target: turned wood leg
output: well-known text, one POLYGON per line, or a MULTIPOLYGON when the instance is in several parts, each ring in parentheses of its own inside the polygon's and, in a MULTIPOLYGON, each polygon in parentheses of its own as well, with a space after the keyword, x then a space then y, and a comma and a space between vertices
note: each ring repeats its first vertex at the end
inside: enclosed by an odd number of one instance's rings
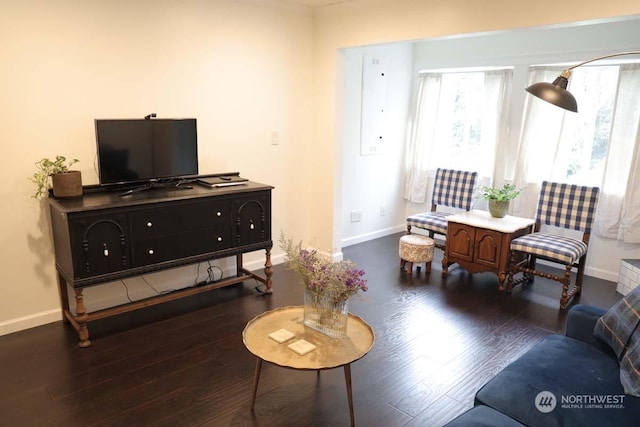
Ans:
POLYGON ((586 262, 586 255, 583 255, 580 259, 578 265, 578 267, 576 275, 576 281, 575 285, 576 289, 575 294, 580 296, 581 292, 581 291, 584 273, 586 262))
POLYGON ((261 370, 262 363, 262 359, 258 357, 256 359, 256 363, 254 375, 253 392, 250 408, 252 412, 254 409, 258 386, 261 370))
MULTIPOLYGON (((515 252, 511 251, 511 258, 510 265, 508 269, 507 282, 506 291, 509 295, 512 291, 513 287, 513 280, 516 256, 515 252)), ((503 286, 501 284, 502 288, 502 289, 499 290, 503 290, 503 286)))
POLYGON ((348 401, 350 415, 351 427, 355 426, 354 412, 353 403, 352 390, 351 373, 350 364, 346 364, 344 367, 345 380, 346 384, 348 401))
MULTIPOLYGON (((66 281, 62 275, 58 271, 57 277, 59 289, 59 294, 62 311, 64 313, 69 311, 69 303, 68 288, 67 290, 68 285, 66 281)), ((64 320, 69 321, 64 315, 63 317, 64 320)))
POLYGON ((89 339, 89 334, 87 326, 88 316, 86 309, 83 302, 83 288, 74 289, 75 293, 76 309, 75 320, 77 324, 77 331, 80 339, 79 343, 79 347, 84 348, 89 347, 91 343, 89 339))
POLYGON ((271 258, 271 248, 266 248, 266 256, 264 272, 265 274, 265 283, 266 287, 265 292, 268 293, 272 293, 272 278, 273 272, 271 258))
POLYGON ((448 273, 448 260, 447 255, 445 250, 442 261, 442 277, 446 277, 448 273))
POLYGON ((563 311, 567 308, 569 297, 569 288, 572 265, 567 265, 565 271, 564 277, 561 282, 563 286, 561 299, 560 300, 560 307, 563 311))
POLYGON ((505 288, 504 284, 507 276, 506 272, 502 271, 498 273, 499 284, 498 287, 499 291, 504 291, 505 289, 505 288))
POLYGON ((407 273, 408 275, 412 275, 413 267, 413 262, 410 262, 410 261, 406 264, 408 265, 407 269, 407 273))
POLYGON ((237 256, 236 254, 236 274, 237 276, 241 276, 242 275, 243 265, 243 256, 242 254, 238 254, 237 256))

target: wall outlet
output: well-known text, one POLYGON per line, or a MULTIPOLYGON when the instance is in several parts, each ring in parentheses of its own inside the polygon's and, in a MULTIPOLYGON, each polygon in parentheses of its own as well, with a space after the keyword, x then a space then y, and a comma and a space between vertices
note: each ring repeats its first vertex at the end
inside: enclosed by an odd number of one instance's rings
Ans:
POLYGON ((279 145, 280 139, 280 135, 278 130, 272 130, 271 133, 271 137, 270 141, 271 145, 279 145))
POLYGON ((385 206, 380 206, 379 213, 380 216, 385 216, 385 206))
POLYGON ((351 211, 351 215, 350 216, 351 222, 357 222, 361 221, 362 215, 362 211, 358 210, 354 211, 351 211))

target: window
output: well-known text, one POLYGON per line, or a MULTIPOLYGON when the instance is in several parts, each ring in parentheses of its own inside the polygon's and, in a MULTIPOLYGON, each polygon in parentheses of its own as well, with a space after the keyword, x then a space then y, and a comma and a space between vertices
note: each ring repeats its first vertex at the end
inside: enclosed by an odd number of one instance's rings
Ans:
MULTIPOLYGON (((640 218, 635 209, 630 209, 630 197, 637 189, 629 173, 638 168, 638 131, 640 115, 640 64, 608 64, 604 65, 579 67, 573 70, 568 89, 577 98, 579 114, 567 112, 552 105, 530 97, 526 110, 517 169, 516 173, 521 175, 515 179, 519 185, 538 184, 545 179, 582 185, 600 186, 601 194, 594 229, 595 233, 601 236, 630 241, 640 239, 640 230, 635 230, 632 224, 637 224, 640 218)), ((529 84, 540 81, 552 81, 563 69, 555 67, 531 67, 529 73, 529 84)))
POLYGON ((492 177, 497 145, 506 126, 505 111, 509 111, 507 99, 510 92, 512 70, 493 70, 489 71, 457 72, 425 72, 420 75, 418 81, 418 91, 413 124, 407 155, 407 181, 405 197, 413 202, 423 202, 427 193, 426 180, 429 172, 441 168, 477 171, 482 177, 492 177))

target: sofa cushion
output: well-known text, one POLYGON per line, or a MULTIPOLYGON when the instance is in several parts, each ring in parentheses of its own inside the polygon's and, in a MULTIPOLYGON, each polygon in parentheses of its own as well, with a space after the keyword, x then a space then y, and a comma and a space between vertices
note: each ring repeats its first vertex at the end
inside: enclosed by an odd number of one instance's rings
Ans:
POLYGON ((627 350, 620 362, 620 379, 626 393, 633 396, 640 397, 640 331, 636 330, 631 339, 627 350))
POLYGON ((640 332, 638 328, 640 321, 640 287, 637 287, 607 311, 598 321, 594 329, 594 336, 603 341, 611 347, 620 361, 620 377, 626 393, 640 397, 640 351, 638 343, 640 339, 640 332))
POLYGON ((524 426, 506 415, 484 405, 478 405, 465 412, 445 425, 445 427, 524 427, 524 426))
POLYGON ((601 426, 605 425, 626 426, 636 426, 640 415, 640 399, 625 395, 619 377, 619 366, 616 359, 588 344, 562 335, 551 335, 545 339, 507 367, 478 391, 476 395, 476 403, 489 406, 512 417, 521 423, 532 426, 601 426), (548 411, 552 402, 547 393, 546 400, 535 402, 541 392, 551 392, 555 401, 555 409, 548 411), (593 403, 594 399, 609 403, 593 403), (623 407, 604 407, 616 404, 623 407), (537 402, 542 410, 537 409, 537 402))

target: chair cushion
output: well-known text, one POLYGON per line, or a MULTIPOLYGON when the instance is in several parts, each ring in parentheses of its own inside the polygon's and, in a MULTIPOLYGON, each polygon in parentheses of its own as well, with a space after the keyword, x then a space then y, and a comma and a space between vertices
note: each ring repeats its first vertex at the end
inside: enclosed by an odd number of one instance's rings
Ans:
POLYGON ((531 426, 636 426, 640 415, 640 398, 625 395, 618 375, 619 367, 616 359, 588 344, 562 335, 554 335, 546 338, 508 366, 478 391, 476 398, 477 403, 486 405, 506 414, 524 424, 531 426), (542 391, 551 392, 555 398, 556 406, 551 411, 543 412, 536 407, 536 399, 542 391), (604 407, 605 404, 621 405, 624 407, 604 407), (593 403, 594 399, 600 399, 606 403, 593 403))
POLYGON ((637 287, 607 311, 598 321, 594 329, 594 336, 608 344, 620 361, 620 379, 626 393, 640 397, 640 330, 638 330, 640 322, 640 287, 637 287))
POLYGON ((532 233, 512 240, 510 249, 536 255, 569 265, 574 263, 587 252, 587 245, 580 240, 568 237, 547 233, 532 233))
POLYGON ((446 217, 453 214, 452 213, 442 212, 427 212, 414 215, 407 218, 407 225, 424 229, 437 233, 446 235, 447 231, 447 222, 446 217))

